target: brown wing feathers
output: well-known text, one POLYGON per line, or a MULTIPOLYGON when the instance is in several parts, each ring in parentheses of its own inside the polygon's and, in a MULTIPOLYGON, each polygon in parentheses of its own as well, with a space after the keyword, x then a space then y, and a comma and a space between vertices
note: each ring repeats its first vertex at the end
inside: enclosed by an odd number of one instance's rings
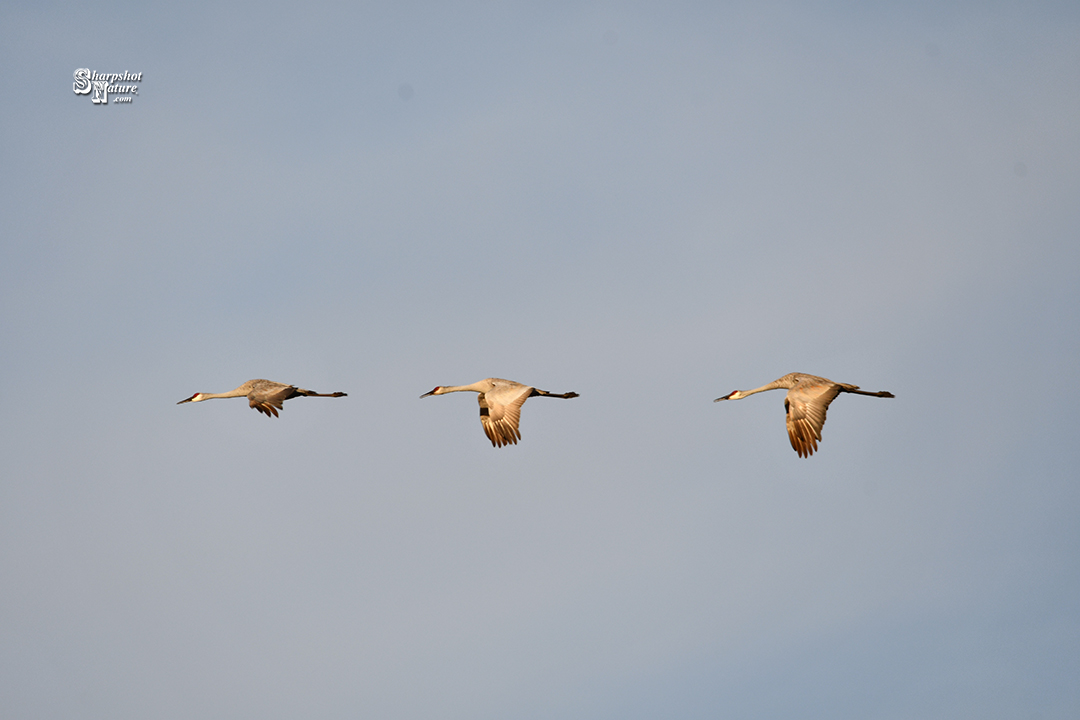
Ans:
POLYGON ((477 396, 480 407, 480 418, 485 434, 495 447, 500 447, 511 444, 516 444, 521 437, 518 427, 520 419, 520 403, 507 405, 498 405, 491 407, 485 395, 481 393, 477 396))

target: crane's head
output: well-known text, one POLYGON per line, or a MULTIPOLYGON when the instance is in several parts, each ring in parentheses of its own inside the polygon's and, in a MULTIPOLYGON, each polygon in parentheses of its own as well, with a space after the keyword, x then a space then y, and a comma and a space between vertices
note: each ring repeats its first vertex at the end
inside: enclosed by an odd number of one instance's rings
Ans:
POLYGON ((194 395, 186 399, 180 401, 176 404, 183 404, 189 402, 198 402, 204 399, 203 394, 201 393, 195 393, 194 395))
POLYGON ((724 400, 739 399, 744 396, 740 391, 736 390, 722 397, 714 399, 714 402, 718 402, 724 400))
POLYGON ((437 395, 442 394, 443 390, 442 386, 436 386, 433 390, 420 396, 421 398, 433 395, 437 395))

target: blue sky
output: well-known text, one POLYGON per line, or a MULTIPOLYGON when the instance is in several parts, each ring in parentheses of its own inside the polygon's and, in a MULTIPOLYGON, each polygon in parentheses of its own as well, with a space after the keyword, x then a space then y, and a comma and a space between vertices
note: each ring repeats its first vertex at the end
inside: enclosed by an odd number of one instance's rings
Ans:
POLYGON ((0 385, 0 705, 10 717, 221 718, 1074 718, 1080 710, 1080 497, 1071 377, 1080 367, 1080 14, 1071 3, 881 3, 496 4, 94 6, 9 4, 0 10, 0 53, 8 82, 0 136, 0 385), (845 395, 833 403, 818 454, 800 460, 786 441, 780 392, 717 405, 712 399, 797 370, 896 394, 895 401, 845 395), (492 375, 582 397, 570 401, 533 399, 523 408, 520 445, 494 450, 483 435, 471 395, 418 399, 435 385, 467 384, 492 375), (291 400, 278 420, 257 415, 240 399, 176 406, 193 392, 222 392, 259 376, 349 398, 291 400), (132 104, 99 107, 71 90, 76 68, 144 74, 132 104))

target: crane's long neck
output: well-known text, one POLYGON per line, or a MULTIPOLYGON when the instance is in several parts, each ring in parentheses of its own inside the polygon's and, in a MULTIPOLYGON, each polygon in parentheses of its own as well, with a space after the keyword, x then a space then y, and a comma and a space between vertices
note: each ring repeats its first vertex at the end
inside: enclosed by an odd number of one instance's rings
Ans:
POLYGON ((491 389, 490 384, 483 381, 479 381, 470 385, 458 386, 440 386, 438 394, 444 394, 454 392, 470 391, 483 393, 491 389))
POLYGON ((737 391, 731 395, 730 399, 739 399, 758 393, 776 389, 782 389, 790 386, 781 384, 780 385, 780 380, 778 380, 755 389, 744 391, 737 391))
POLYGON ((202 401, 210 399, 242 397, 248 395, 248 389, 244 387, 242 387, 223 393, 200 393, 196 401, 202 401))

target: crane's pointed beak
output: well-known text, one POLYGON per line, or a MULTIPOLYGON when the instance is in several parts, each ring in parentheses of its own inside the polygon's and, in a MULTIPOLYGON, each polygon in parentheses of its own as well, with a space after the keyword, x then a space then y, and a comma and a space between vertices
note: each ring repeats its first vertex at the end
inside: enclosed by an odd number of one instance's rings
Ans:
POLYGON ((433 391, 431 391, 420 396, 420 398, 422 398, 434 395, 436 393, 433 391))
POLYGON ((182 404, 190 402, 199 394, 196 394, 186 399, 180 401, 176 404, 182 404))
POLYGON ((726 395, 715 399, 714 402, 717 402, 730 399, 738 393, 738 391, 734 391, 726 395))

